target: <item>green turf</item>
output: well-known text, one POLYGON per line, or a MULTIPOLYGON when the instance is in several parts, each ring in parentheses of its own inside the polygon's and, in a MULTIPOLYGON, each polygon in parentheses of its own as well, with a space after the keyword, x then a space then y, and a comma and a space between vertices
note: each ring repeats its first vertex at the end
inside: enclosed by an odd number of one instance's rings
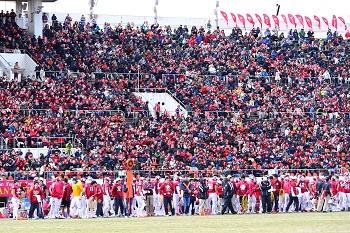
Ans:
POLYGON ((67 233, 76 232, 81 232, 85 233, 92 232, 96 233, 111 232, 160 232, 193 233, 212 232, 216 233, 221 232, 243 232, 247 233, 255 232, 264 233, 279 232, 283 233, 291 232, 295 233, 302 232, 320 232, 324 233, 331 232, 350 232, 350 212, 342 212, 340 213, 312 213, 290 214, 283 214, 265 215, 261 214, 249 215, 238 215, 212 216, 172 217, 137 218, 127 219, 123 218, 66 220, 28 220, 18 221, 8 220, 0 221, 0 232, 13 233, 26 233, 37 232, 50 233, 63 232, 67 233))

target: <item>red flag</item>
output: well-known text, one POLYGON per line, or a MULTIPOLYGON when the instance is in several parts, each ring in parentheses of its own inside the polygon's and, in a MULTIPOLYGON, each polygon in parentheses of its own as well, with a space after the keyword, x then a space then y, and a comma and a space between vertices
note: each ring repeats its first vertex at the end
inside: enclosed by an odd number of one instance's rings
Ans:
POLYGON ((237 15, 239 20, 242 22, 244 29, 246 29, 245 24, 245 18, 241 15, 239 14, 237 15))
POLYGON ((220 12, 225 20, 228 26, 228 18, 227 14, 223 11, 220 11, 220 12))
POLYGON ((321 29, 321 24, 320 20, 318 16, 314 15, 314 19, 318 22, 318 28, 321 29))
POLYGON ((332 21, 332 26, 337 29, 337 18, 334 14, 333 16, 332 21))
POLYGON ((296 16, 303 28, 304 28, 304 21, 302 16, 298 14, 296 16))
POLYGON ((237 28, 237 23, 236 16, 232 13, 230 13, 233 20, 236 25, 237 28))
POLYGON ((305 19, 306 23, 311 30, 312 28, 312 22, 310 18, 306 16, 305 15, 305 19))
POLYGON ((322 16, 323 21, 324 21, 328 28, 329 30, 329 24, 327 18, 323 17, 322 16))
POLYGON ((247 18, 247 21, 251 23, 253 26, 254 28, 255 23, 251 15, 250 14, 246 14, 247 18))
POLYGON ((296 29, 296 22, 294 16, 290 14, 288 14, 289 21, 295 26, 296 29))
POLYGON ((347 26, 345 22, 344 18, 340 17, 338 17, 340 21, 344 24, 345 28, 345 32, 347 30, 347 26))
POLYGON ((274 21, 277 26, 278 28, 279 26, 279 18, 277 16, 273 15, 272 16, 272 17, 274 21))
POLYGON ((269 18, 268 15, 264 14, 263 15, 264 19, 264 23, 268 26, 271 27, 271 23, 269 18))
POLYGON ((261 17, 257 14, 255 14, 255 15, 261 26, 262 29, 262 21, 261 17))
POLYGON ((287 17, 283 14, 281 14, 281 16, 283 19, 285 23, 287 28, 288 28, 288 26, 287 17))

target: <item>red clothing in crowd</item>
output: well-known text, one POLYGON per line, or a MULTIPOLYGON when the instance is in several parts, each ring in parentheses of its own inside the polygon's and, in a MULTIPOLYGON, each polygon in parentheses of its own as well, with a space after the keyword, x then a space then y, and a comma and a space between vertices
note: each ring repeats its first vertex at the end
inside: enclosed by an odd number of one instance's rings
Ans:
POLYGON ((63 195, 63 189, 64 185, 63 182, 59 181, 60 182, 56 182, 53 186, 51 196, 56 198, 61 199, 63 195))
POLYGON ((94 186, 94 193, 95 197, 99 200, 103 200, 103 194, 102 189, 100 184, 96 184, 96 186, 94 186))

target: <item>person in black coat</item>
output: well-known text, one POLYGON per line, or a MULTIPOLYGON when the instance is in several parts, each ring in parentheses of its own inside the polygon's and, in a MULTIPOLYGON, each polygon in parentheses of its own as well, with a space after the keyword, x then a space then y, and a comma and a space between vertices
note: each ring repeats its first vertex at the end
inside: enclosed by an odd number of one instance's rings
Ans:
POLYGON ((207 207, 207 203, 208 195, 207 190, 208 192, 209 188, 207 184, 207 180, 205 178, 201 178, 200 181, 198 188, 199 190, 199 197, 198 195, 199 203, 199 213, 202 213, 203 209, 206 209, 207 207))
POLYGON ((222 195, 224 200, 224 204, 223 208, 221 212, 221 214, 225 214, 227 207, 231 212, 232 214, 236 214, 236 213, 233 208, 231 200, 234 194, 234 188, 230 179, 231 179, 231 176, 227 176, 229 177, 224 178, 223 187, 223 191, 222 195))
POLYGON ((267 180, 267 177, 263 177, 263 179, 260 184, 261 199, 262 203, 263 212, 261 213, 266 213, 266 212, 270 213, 271 211, 271 185, 270 181, 267 180))

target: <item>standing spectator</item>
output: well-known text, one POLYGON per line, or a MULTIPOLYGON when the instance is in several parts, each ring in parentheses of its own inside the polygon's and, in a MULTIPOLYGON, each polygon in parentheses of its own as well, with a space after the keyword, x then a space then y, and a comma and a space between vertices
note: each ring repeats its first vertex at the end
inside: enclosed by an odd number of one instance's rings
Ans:
POLYGON ((14 66, 14 78, 17 79, 18 78, 18 74, 20 67, 18 64, 18 62, 16 62, 14 66))
POLYGON ((44 14, 43 12, 42 19, 43 24, 46 24, 48 22, 48 18, 45 12, 44 14))
POLYGON ((263 177, 263 179, 260 184, 261 199, 262 205, 262 209, 263 209, 262 213, 270 213, 271 211, 271 184, 269 180, 267 180, 267 177, 263 177))

